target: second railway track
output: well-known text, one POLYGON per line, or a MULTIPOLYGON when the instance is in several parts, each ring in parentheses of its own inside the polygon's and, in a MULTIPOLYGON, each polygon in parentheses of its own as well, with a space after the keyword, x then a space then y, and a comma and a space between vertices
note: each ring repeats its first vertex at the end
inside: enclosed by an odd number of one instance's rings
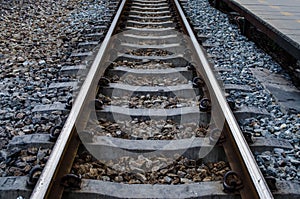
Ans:
POLYGON ((84 197, 97 198, 216 198, 273 198, 272 194, 254 159, 249 147, 226 101, 224 93, 213 72, 205 55, 191 29, 177 0, 151 0, 147 1, 133 0, 120 2, 119 8, 78 94, 74 98, 73 106, 56 142, 49 159, 39 178, 30 198, 80 198, 84 197))

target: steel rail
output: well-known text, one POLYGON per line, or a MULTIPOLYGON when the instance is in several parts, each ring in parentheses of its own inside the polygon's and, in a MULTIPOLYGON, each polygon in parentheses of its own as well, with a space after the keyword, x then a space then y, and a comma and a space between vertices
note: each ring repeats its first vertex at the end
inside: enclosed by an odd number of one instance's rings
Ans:
MULTIPOLYGON (((68 165, 73 162, 78 146, 80 142, 75 124, 81 119, 80 114, 84 112, 83 107, 90 101, 88 94, 93 92, 97 81, 97 76, 103 74, 105 69, 99 67, 99 63, 103 61, 111 37, 115 29, 127 0, 122 0, 121 4, 106 36, 101 46, 84 83, 77 97, 69 116, 55 145, 48 161, 43 171, 31 196, 32 199, 51 198, 61 198, 63 192, 63 188, 60 184, 61 177, 68 173, 72 165, 68 165)), ((250 187, 243 188, 240 192, 243 198, 273 198, 271 193, 257 165, 253 160, 253 156, 230 109, 228 105, 221 89, 197 40, 177 0, 174 0, 181 21, 184 26, 185 31, 190 37, 192 41, 194 49, 200 62, 204 69, 196 68, 199 71, 204 71, 205 78, 209 80, 207 85, 213 93, 210 93, 218 100, 220 109, 226 119, 225 127, 229 133, 225 134, 230 139, 225 142, 224 149, 227 155, 233 169, 242 173, 246 176, 251 176, 250 182, 246 181, 250 179, 243 179, 245 184, 250 187), (240 160, 236 162, 242 162, 242 165, 233 163, 236 158, 240 160), (249 190, 251 191, 249 195, 249 190)))
POLYGON ((63 186, 60 185, 61 178, 70 171, 73 161, 75 157, 80 140, 77 133, 76 124, 80 118, 80 114, 85 110, 82 110, 88 100, 87 98, 89 93, 93 92, 93 84, 95 84, 96 78, 99 73, 99 63, 104 59, 104 55, 112 35, 115 30, 121 14, 123 10, 126 0, 122 0, 120 4, 119 8, 114 19, 100 48, 87 76, 75 101, 71 110, 68 118, 56 142, 48 161, 47 162, 35 187, 30 198, 33 199, 56 198, 61 198, 63 193, 63 186), (71 161, 71 165, 67 164, 71 161))
MULTIPOLYGON (((199 60, 202 65, 204 74, 206 77, 208 85, 211 89, 210 90, 217 100, 219 104, 219 108, 221 109, 226 121, 225 127, 227 130, 227 137, 224 145, 224 149, 227 156, 231 165, 232 169, 236 170, 240 170, 245 175, 249 174, 252 182, 240 190, 241 198, 247 198, 251 199, 256 198, 274 198, 264 178, 255 161, 252 153, 245 139, 242 134, 241 130, 230 108, 229 107, 218 82, 210 66, 208 61, 195 36, 190 26, 178 1, 179 0, 174 0, 178 11, 182 20, 185 25, 188 34, 194 46, 197 55, 199 60), (242 161, 243 165, 240 165, 244 168, 240 168, 235 164, 242 161), (248 190, 253 190, 253 192, 249 192, 248 190), (238 158, 241 161, 237 161, 238 158)), ((244 183, 248 179, 243 179, 244 183)))

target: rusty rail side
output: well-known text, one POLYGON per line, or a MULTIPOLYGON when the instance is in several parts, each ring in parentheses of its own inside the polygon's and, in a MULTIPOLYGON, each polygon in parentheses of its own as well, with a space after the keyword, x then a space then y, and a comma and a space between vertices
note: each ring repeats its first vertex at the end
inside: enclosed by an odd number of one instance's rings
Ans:
POLYGON ((256 198, 274 198, 261 172, 258 167, 251 151, 245 139, 242 134, 241 130, 228 104, 220 86, 210 66, 208 61, 195 36, 190 26, 178 1, 179 0, 174 0, 175 4, 190 37, 193 44, 194 49, 196 53, 197 57, 195 57, 197 63, 201 63, 202 70, 199 65, 197 70, 201 72, 205 79, 206 84, 211 92, 210 95, 216 98, 219 112, 225 116, 224 135, 226 140, 223 144, 225 152, 229 161, 231 168, 244 177, 243 180, 244 187, 240 191, 242 198, 247 198, 251 199, 256 198))

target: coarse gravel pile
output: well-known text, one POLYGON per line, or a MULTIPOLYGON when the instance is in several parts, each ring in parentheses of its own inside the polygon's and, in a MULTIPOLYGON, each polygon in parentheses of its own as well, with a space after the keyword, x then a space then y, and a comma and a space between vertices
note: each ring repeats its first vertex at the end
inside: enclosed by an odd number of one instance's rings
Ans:
POLYGON ((54 126, 63 123, 68 116, 68 112, 56 111, 48 113, 36 113, 32 112, 33 108, 37 105, 55 104, 60 103, 65 104, 69 96, 72 95, 72 87, 50 89, 49 84, 57 82, 79 81, 76 76, 68 75, 63 75, 59 73, 61 67, 67 63, 70 64, 70 55, 80 41, 85 29, 89 28, 96 23, 101 24, 101 20, 110 12, 109 1, 95 0, 91 1, 85 0, 26 0, 22 1, 0 1, 0 18, 1 22, 0 29, 0 102, 0 176, 15 175, 26 175, 33 165, 39 164, 43 165, 50 153, 48 149, 44 149, 30 148, 26 150, 15 149, 6 152, 7 144, 14 136, 37 133, 44 133, 48 134, 50 129, 54 126))
POLYGON ((240 121, 241 127, 244 131, 251 132, 253 136, 273 137, 278 138, 285 139, 293 145, 294 149, 290 151, 285 151, 281 149, 275 149, 272 151, 266 151, 262 153, 255 153, 256 160, 262 172, 266 176, 272 176, 282 180, 291 180, 299 183, 300 179, 300 148, 299 144, 300 136, 300 113, 284 113, 273 97, 254 76, 250 70, 251 68, 266 69, 273 73, 277 73, 283 76, 284 78, 289 79, 288 75, 283 71, 279 64, 272 60, 270 56, 260 49, 251 41, 241 35, 237 26, 229 23, 227 16, 223 13, 210 6, 207 0, 188 0, 184 9, 188 15, 194 27, 199 27, 198 34, 203 34, 209 37, 205 42, 211 46, 206 52, 213 56, 213 60, 215 67, 234 69, 232 73, 224 71, 220 74, 224 84, 230 84, 247 85, 251 87, 252 92, 230 91, 228 98, 233 100, 238 107, 245 106, 265 109, 270 113, 270 117, 265 117, 261 116, 250 118, 240 121))

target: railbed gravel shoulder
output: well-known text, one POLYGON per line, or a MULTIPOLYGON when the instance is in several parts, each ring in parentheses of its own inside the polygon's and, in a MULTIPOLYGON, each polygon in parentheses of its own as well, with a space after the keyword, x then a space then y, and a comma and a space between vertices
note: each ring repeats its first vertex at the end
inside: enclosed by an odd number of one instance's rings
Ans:
POLYGON ((273 97, 271 93, 269 93, 252 73, 250 69, 253 68, 260 70, 264 69, 282 76, 284 79, 291 80, 287 73, 283 71, 279 64, 273 60, 270 56, 260 49, 251 41, 241 35, 238 28, 235 24, 231 24, 225 14, 210 6, 208 0, 188 0, 187 3, 182 3, 185 5, 184 10, 188 15, 193 26, 197 28, 197 34, 203 34, 209 37, 204 43, 210 46, 206 50, 208 54, 212 55, 212 59, 215 67, 225 68, 233 71, 223 70, 220 74, 224 84, 230 84, 247 85, 251 87, 252 92, 246 92, 235 90, 229 92, 228 98, 234 101, 237 108, 242 106, 255 107, 265 109, 270 113, 270 117, 264 117, 260 116, 239 121, 243 131, 249 132, 254 136, 258 137, 262 136, 265 137, 282 138, 288 140, 295 148, 291 151, 283 151, 279 149, 274 149, 274 151, 266 151, 262 153, 254 153, 261 170, 265 176, 272 176, 282 180, 289 180, 300 183, 300 155, 299 157, 300 149, 299 143, 300 139, 300 113, 285 113, 273 97))
MULTIPOLYGON (((38 164, 42 165, 41 161, 34 159, 31 148, 24 150, 15 149, 21 156, 18 158, 11 158, 12 151, 6 151, 7 144, 14 136, 37 133, 49 133, 49 130, 54 126, 64 122, 68 114, 60 111, 56 111, 49 113, 33 113, 32 110, 36 105, 42 105, 60 103, 65 103, 74 90, 72 87, 64 88, 49 88, 49 84, 58 82, 79 81, 77 77, 72 75, 63 75, 59 73, 62 66, 79 63, 81 61, 78 57, 70 59, 70 55, 77 47, 78 42, 81 42, 86 29, 92 29, 95 25, 103 24, 102 20, 111 17, 106 15, 111 14, 109 6, 111 1, 105 1, 97 0, 93 1, 81 0, 60 0, 56 1, 52 0, 45 1, 39 0, 29 0, 25 1, 0 1, 0 18, 1 22, 0 31, 0 144, 0 176, 19 175, 24 175, 28 174, 28 168, 38 164), (24 170, 23 166, 28 163, 28 165, 24 170), (30 158, 25 158, 27 154, 30 158)), ((37 149, 38 152, 43 149, 37 149)))

